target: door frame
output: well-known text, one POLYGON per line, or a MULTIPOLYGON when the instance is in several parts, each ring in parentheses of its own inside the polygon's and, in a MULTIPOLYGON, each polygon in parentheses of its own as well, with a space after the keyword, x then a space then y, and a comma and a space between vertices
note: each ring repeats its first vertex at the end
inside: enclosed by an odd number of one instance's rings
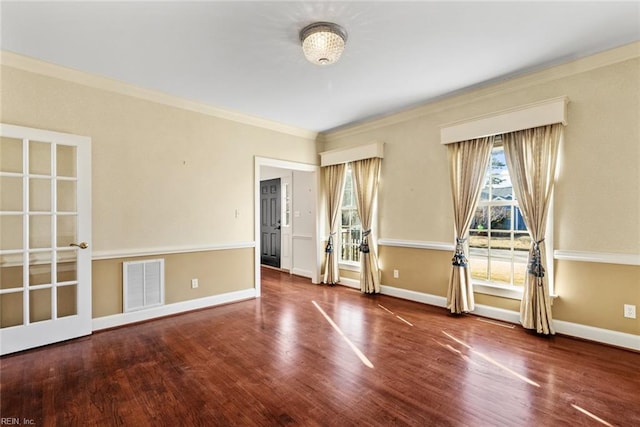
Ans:
POLYGON ((314 267, 311 280, 315 284, 320 283, 320 275, 322 258, 322 254, 319 249, 319 245, 321 233, 321 222, 318 215, 320 203, 319 197, 320 179, 320 167, 315 165, 255 156, 254 161, 254 260, 254 286, 256 290, 256 297, 261 297, 261 277, 260 250, 259 246, 260 238, 260 189, 261 167, 266 166, 296 171, 309 172, 313 174, 313 178, 314 188, 312 189, 314 205, 314 211, 315 225, 312 237, 312 254, 314 258, 313 263, 314 267))
MULTIPOLYGON (((2 355, 92 334, 92 291, 91 274, 92 252, 90 246, 88 250, 77 250, 77 299, 76 306, 77 310, 76 315, 51 320, 58 322, 55 329, 46 321, 31 323, 25 326, 18 326, 0 329, 0 355, 2 355), (29 328, 29 333, 16 329, 23 327, 29 328)), ((92 176, 91 167, 91 137, 1 123, 0 128, 0 134, 5 137, 38 141, 74 145, 77 149, 76 162, 76 186, 77 201, 76 210, 78 219, 77 228, 77 237, 78 241, 92 242, 91 180, 92 176)), ((23 314, 28 308, 24 302, 23 314)), ((22 285, 28 287, 28 282, 22 285)))

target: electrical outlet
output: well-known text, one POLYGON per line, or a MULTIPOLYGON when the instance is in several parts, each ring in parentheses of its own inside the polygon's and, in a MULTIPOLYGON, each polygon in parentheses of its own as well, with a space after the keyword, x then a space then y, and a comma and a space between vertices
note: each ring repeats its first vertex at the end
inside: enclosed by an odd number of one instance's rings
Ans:
POLYGON ((393 271, 393 276, 395 279, 399 278, 399 270, 395 269, 393 271))
POLYGON ((199 279, 195 278, 191 280, 191 285, 192 289, 198 288, 199 284, 198 280, 199 279))
POLYGON ((636 305, 624 304, 624 317, 627 318, 635 319, 636 317, 636 305))

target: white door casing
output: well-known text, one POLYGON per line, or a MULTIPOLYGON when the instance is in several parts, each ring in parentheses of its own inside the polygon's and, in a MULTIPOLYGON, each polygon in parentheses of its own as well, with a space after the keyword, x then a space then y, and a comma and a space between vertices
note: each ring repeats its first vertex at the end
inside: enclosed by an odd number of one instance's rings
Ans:
MULTIPOLYGON (((254 163, 254 240, 258 249, 260 240, 260 213, 259 209, 260 203, 259 194, 260 182, 262 174, 262 168, 275 168, 306 172, 312 174, 311 183, 310 196, 311 214, 314 219, 308 247, 309 253, 305 255, 309 258, 307 261, 311 266, 311 272, 310 276, 312 283, 319 283, 320 278, 322 255, 318 245, 321 234, 321 223, 318 219, 318 215, 320 179, 320 167, 308 164, 256 156, 254 163)), ((260 252, 257 248, 254 253, 254 285, 256 289, 256 295, 258 298, 261 294, 260 277, 260 252)), ((295 270, 296 256, 292 253, 292 271, 295 270)), ((292 186, 295 187, 295 180, 292 180, 292 186)))
POLYGON ((91 139, 87 137, 0 123, 0 234, 0 351, 2 355, 87 335, 91 333, 91 210, 91 139))

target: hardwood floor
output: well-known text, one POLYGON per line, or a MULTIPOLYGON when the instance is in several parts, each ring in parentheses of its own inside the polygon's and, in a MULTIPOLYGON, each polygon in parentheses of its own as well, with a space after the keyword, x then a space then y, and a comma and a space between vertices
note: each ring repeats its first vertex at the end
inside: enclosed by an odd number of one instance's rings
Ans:
POLYGON ((350 288, 313 285, 306 279, 263 268, 263 297, 98 333, 92 336, 0 358, 1 417, 33 420, 35 425, 86 426, 224 426, 228 425, 255 426, 301 425, 308 426, 397 425, 477 426, 640 425, 640 354, 565 337, 540 338, 516 327, 471 316, 451 317, 446 310, 384 296, 365 296, 350 288), (320 310, 335 324, 335 329, 320 310))

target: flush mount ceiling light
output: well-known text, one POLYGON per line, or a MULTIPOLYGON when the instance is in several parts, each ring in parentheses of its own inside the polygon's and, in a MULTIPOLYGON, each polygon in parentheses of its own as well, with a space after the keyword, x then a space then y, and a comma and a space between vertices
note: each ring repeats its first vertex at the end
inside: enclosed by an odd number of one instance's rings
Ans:
POLYGON ((345 30, 337 24, 326 22, 318 22, 307 26, 300 31, 300 37, 304 54, 308 61, 318 65, 328 65, 337 62, 343 52, 347 38, 347 34, 345 30))

